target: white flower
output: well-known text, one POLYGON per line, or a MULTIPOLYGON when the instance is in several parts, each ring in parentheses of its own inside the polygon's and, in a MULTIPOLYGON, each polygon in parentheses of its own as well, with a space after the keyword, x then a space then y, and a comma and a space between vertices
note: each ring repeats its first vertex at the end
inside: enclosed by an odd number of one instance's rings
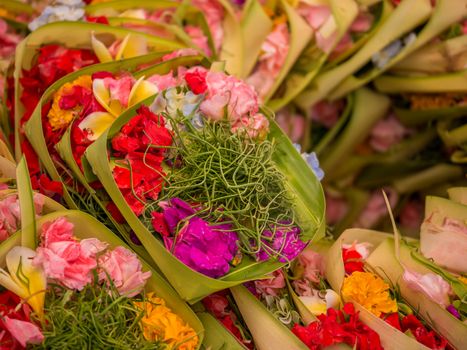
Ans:
POLYGON ((31 31, 33 31, 42 26, 51 23, 61 21, 77 21, 82 20, 85 14, 84 8, 84 3, 79 0, 61 0, 57 3, 61 5, 55 6, 47 6, 41 14, 41 15, 34 19, 28 26, 31 31))

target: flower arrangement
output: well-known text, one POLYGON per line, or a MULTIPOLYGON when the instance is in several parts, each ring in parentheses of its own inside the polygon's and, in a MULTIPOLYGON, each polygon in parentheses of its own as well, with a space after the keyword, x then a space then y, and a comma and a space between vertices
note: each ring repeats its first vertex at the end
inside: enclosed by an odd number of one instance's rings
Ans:
MULTIPOLYGON (((149 108, 142 106, 131 114, 121 116, 108 133, 108 142, 105 133, 89 148, 85 155, 97 175, 118 208, 152 257, 161 263, 160 253, 150 252, 156 242, 147 234, 151 231, 161 237, 168 253, 183 262, 184 266, 210 277, 225 280, 236 274, 236 269, 248 270, 261 261, 267 270, 293 259, 306 245, 301 230, 291 197, 285 187, 286 179, 274 159, 274 142, 267 138, 270 121, 259 110, 256 93, 250 86, 222 72, 209 71, 200 65, 188 69, 183 67, 157 78, 165 90, 157 95, 149 108), (96 157, 103 147, 109 151, 111 163, 103 169, 98 165, 96 157), (250 173, 248 169, 258 168, 261 164, 262 172, 250 173), (265 189, 256 193, 251 191, 259 186, 265 189), (236 170, 238 161, 245 170, 236 170), (217 150, 210 145, 219 145, 217 150), (273 198, 268 193, 276 193, 273 198)), ((227 284, 219 283, 218 291, 242 280, 227 284)), ((171 273, 169 279, 178 280, 171 273)))

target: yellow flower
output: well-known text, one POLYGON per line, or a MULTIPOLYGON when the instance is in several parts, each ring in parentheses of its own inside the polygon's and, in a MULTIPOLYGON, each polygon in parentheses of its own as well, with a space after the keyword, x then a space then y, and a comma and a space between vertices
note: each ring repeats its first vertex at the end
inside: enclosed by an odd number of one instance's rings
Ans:
POLYGON ((72 93, 72 89, 76 86, 80 86, 90 90, 92 89, 92 80, 90 75, 84 75, 69 83, 64 84, 54 95, 52 106, 47 116, 53 130, 58 130, 67 127, 70 123, 75 117, 78 113, 80 107, 75 108, 67 110, 61 109, 59 104, 62 96, 67 95, 72 93))
POLYGON ((169 345, 169 349, 187 350, 191 350, 195 349, 199 341, 195 331, 179 316, 172 312, 165 304, 164 300, 155 296, 154 293, 147 293, 145 302, 135 302, 135 306, 140 309, 144 310, 145 314, 141 321, 144 337, 150 341, 162 341, 169 345))
POLYGON ((378 317, 383 313, 390 313, 397 312, 397 305, 396 301, 392 299, 388 291, 390 286, 379 277, 369 272, 355 272, 345 278, 342 288, 342 296, 345 302, 352 301, 357 302, 378 317))
POLYGON ((462 276, 458 278, 462 283, 467 284, 467 277, 462 276))

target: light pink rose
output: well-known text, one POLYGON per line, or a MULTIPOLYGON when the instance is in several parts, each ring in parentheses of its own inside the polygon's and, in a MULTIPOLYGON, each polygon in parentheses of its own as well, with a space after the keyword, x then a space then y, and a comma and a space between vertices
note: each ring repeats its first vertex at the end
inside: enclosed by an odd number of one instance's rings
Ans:
POLYGON ((39 344, 43 342, 44 338, 39 327, 34 324, 30 322, 10 318, 7 316, 3 316, 3 323, 11 335, 20 343, 22 347, 26 348, 28 344, 39 344))
POLYGON ((130 92, 135 80, 132 76, 126 75, 116 79, 112 78, 108 77, 109 78, 104 78, 104 83, 105 87, 109 89, 110 93, 110 99, 119 101, 123 107, 128 107, 128 103, 130 92))
POLYGON ((184 29, 185 31, 190 37, 193 43, 197 46, 204 52, 206 56, 210 57, 212 54, 211 50, 209 46, 208 39, 207 37, 199 27, 195 26, 187 25, 184 29))
MULTIPOLYGON (((368 202, 366 206, 356 221, 352 226, 359 228, 371 228, 375 225, 388 213, 384 198, 380 190, 377 190, 372 193, 368 202)), ((389 200, 391 208, 394 208, 398 200, 398 195, 396 191, 390 188, 385 188, 385 190, 389 200)))
POLYGON ((142 265, 138 257, 133 253, 123 247, 118 247, 113 250, 108 252, 99 258, 99 281, 108 281, 108 277, 112 278, 113 283, 121 295, 132 297, 140 293, 144 286, 147 280, 151 275, 151 271, 142 272, 142 265))
POLYGON ((321 279, 324 274, 325 268, 325 264, 324 259, 322 255, 310 249, 306 249, 299 254, 297 258, 298 267, 303 269, 303 277, 304 279, 314 283, 319 283, 321 279))
POLYGON ((261 280, 254 281, 257 292, 262 295, 267 295, 278 296, 278 294, 282 288, 286 287, 285 278, 281 270, 275 270, 269 278, 261 280))
POLYGON ((153 75, 147 79, 150 82, 154 84, 158 87, 159 91, 162 91, 172 87, 174 87, 178 85, 178 80, 174 76, 172 71, 168 73, 163 75, 159 75, 157 74, 153 75))
POLYGON ((222 45, 223 38, 224 34, 223 24, 224 12, 224 8, 218 1, 214 0, 193 0, 192 3, 195 7, 199 8, 204 15, 211 33, 216 51, 219 51, 222 45))
POLYGON ((281 23, 275 27, 273 31, 266 38, 261 47, 262 54, 259 57, 259 62, 257 67, 251 76, 246 79, 247 83, 254 86, 260 97, 263 98, 268 94, 281 70, 286 60, 289 49, 289 31, 286 23, 281 23))
POLYGON ((404 137, 410 133, 408 129, 403 126, 394 115, 390 115, 389 117, 382 120, 378 121, 371 131, 369 143, 373 149, 379 152, 384 152, 390 149, 394 145, 400 142, 404 137))
POLYGON ((450 305, 449 295, 452 294, 452 290, 450 284, 444 280, 441 276, 433 273, 421 274, 414 271, 406 270, 404 272, 403 279, 411 289, 421 292, 427 295, 430 299, 444 307, 446 307, 450 305))
POLYGON ((305 117, 302 115, 297 113, 293 113, 288 109, 281 109, 276 115, 276 121, 284 132, 287 134, 293 143, 299 143, 302 138, 304 134, 305 128, 305 117))
POLYGON ((326 21, 331 15, 331 11, 329 6, 315 6, 302 2, 301 1, 296 11, 307 21, 307 23, 315 30, 319 29, 326 21))

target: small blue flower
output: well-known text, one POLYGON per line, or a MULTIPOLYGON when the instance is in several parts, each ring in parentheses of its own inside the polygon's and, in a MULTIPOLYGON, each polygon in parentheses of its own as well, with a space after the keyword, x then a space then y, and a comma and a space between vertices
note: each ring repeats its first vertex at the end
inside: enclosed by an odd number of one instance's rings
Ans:
POLYGON ((315 152, 309 153, 301 153, 301 145, 296 143, 293 143, 294 148, 300 153, 302 157, 307 163, 314 173, 315 175, 318 179, 320 182, 324 177, 324 172, 320 167, 319 161, 315 152))
POLYGON ((372 57, 372 61, 375 66, 380 69, 382 69, 388 64, 390 60, 394 57, 402 50, 403 46, 401 40, 395 40, 388 45, 379 52, 375 53, 372 57))

